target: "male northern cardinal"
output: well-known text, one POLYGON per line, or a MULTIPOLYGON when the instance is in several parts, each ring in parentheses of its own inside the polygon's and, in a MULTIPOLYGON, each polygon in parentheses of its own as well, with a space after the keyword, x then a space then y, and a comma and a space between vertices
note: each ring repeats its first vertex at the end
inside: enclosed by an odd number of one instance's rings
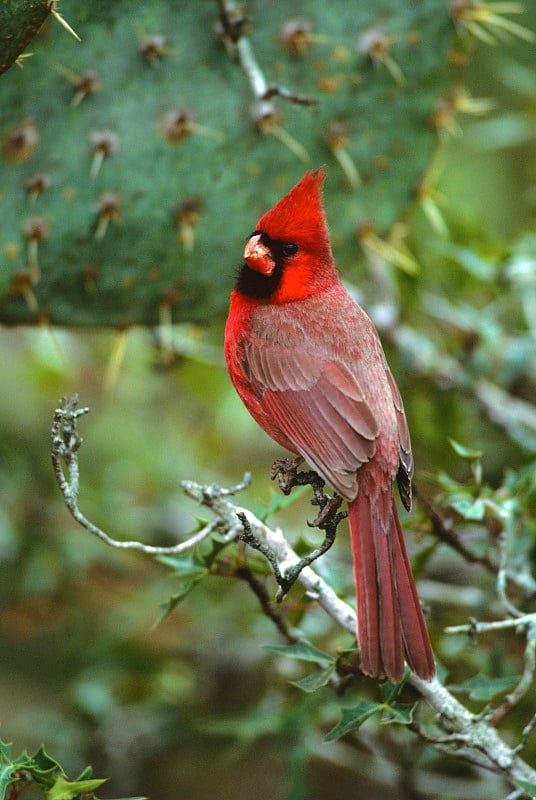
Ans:
POLYGON ((375 677, 385 676, 395 683, 402 681, 405 661, 419 677, 428 680, 435 675, 434 660, 399 521, 392 486, 395 476, 404 506, 410 510, 413 463, 409 434, 402 401, 371 320, 343 287, 334 262, 321 199, 325 170, 321 168, 307 174, 259 220, 245 247, 244 262, 232 293, 225 335, 225 356, 230 378, 251 416, 279 445, 303 457, 348 503, 357 600, 357 631, 363 673, 375 677))

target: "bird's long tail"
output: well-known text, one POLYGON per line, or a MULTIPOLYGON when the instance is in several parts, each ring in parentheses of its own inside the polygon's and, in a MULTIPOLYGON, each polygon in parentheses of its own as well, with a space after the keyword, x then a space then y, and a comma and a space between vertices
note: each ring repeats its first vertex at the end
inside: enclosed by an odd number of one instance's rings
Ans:
POLYGON ((349 518, 353 556, 357 604, 357 632, 361 655, 361 670, 370 677, 385 676, 396 684, 403 678, 405 661, 416 675, 428 681, 435 675, 435 665, 427 630, 414 581, 391 487, 381 487, 366 480, 361 483, 357 497, 349 503, 349 518))

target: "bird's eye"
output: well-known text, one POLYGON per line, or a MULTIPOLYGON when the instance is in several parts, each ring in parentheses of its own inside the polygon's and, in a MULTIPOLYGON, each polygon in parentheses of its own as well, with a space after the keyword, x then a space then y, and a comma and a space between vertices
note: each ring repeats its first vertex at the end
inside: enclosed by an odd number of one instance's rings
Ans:
POLYGON ((299 248, 296 244, 292 243, 288 243, 284 244, 282 249, 285 256, 291 256, 297 253, 299 249, 299 248))

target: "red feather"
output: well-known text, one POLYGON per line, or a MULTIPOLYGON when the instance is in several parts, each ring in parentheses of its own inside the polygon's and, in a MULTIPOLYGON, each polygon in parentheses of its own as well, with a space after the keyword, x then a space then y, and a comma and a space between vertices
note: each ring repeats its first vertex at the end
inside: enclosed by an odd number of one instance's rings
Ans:
POLYGON ((376 330, 370 320, 343 287, 334 264, 320 196, 325 170, 310 172, 259 220, 237 287, 232 294, 225 338, 225 356, 231 380, 254 419, 278 444, 301 456, 348 501, 357 601, 358 631, 363 673, 374 676, 386 676, 397 683, 402 679, 405 661, 421 678, 431 679, 435 673, 433 657, 407 554, 393 497, 392 484, 397 476, 404 505, 410 507, 413 464, 409 434, 401 397, 387 365, 376 330), (256 273, 257 259, 262 263, 262 279, 256 273))

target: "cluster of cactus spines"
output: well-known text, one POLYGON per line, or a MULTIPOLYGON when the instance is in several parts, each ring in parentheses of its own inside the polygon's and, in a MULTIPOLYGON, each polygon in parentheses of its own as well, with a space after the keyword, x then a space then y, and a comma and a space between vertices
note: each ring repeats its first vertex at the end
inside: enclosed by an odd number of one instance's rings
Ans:
POLYGON ((400 215, 418 199, 433 207, 433 188, 425 177, 440 134, 455 130, 457 110, 470 110, 471 101, 460 87, 465 39, 491 21, 475 22, 475 9, 486 5, 475 0, 422 0, 417 7, 402 0, 379 0, 374 4, 301 0, 291 13, 280 4, 249 3, 248 14, 232 0, 183 4, 176 11, 164 0, 142 4, 132 24, 129 2, 96 3, 61 7, 82 38, 81 44, 51 25, 32 44, 33 57, 0 79, 0 321, 10 324, 49 321, 54 324, 112 326, 171 321, 207 321, 223 313, 245 236, 261 214, 310 167, 327 164, 326 203, 337 262, 343 270, 355 269, 363 250, 376 252, 409 270, 415 267, 403 246, 383 238, 400 215))

